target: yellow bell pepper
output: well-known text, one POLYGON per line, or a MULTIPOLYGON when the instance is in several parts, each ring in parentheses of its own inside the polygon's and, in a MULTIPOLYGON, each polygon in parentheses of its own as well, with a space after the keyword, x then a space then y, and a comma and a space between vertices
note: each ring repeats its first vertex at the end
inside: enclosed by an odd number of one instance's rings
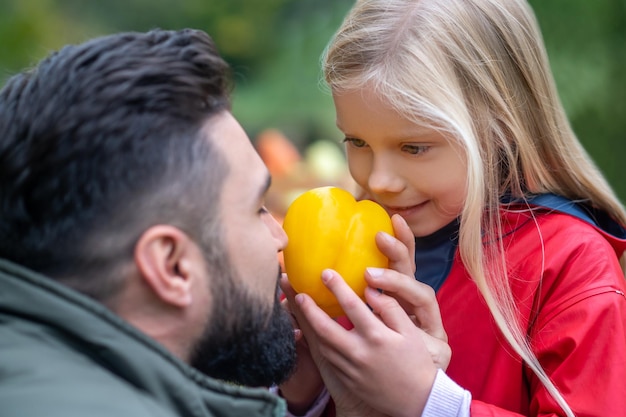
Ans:
POLYGON ((320 187, 306 191, 293 201, 289 207, 284 218, 283 227, 289 239, 283 254, 285 270, 292 286, 296 292, 309 294, 323 310, 333 318, 345 314, 333 294, 326 288, 321 279, 321 274, 324 269, 329 268, 336 270, 363 300, 366 286, 364 275, 366 267, 386 268, 389 260, 379 250, 375 242, 375 235, 379 230, 394 235, 390 217, 380 205, 368 200, 358 202, 348 191, 335 187, 320 187))

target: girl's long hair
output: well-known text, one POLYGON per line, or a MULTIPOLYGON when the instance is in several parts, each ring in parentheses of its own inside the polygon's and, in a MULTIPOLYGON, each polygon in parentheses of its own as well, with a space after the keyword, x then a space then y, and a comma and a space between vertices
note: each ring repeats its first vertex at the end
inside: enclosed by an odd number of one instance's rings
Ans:
POLYGON ((466 200, 460 218, 459 250, 463 263, 482 294, 500 330, 514 349, 534 372, 569 417, 575 415, 547 375, 533 353, 518 317, 516 305, 512 295, 501 238, 500 202, 504 193, 523 200, 534 194, 553 193, 588 204, 607 213, 622 224, 626 224, 626 212, 609 185, 573 133, 557 93, 540 32, 532 10, 524 0, 358 0, 324 52, 322 59, 325 81, 334 93, 366 88, 372 89, 406 118, 442 131, 464 146, 468 166, 466 200))

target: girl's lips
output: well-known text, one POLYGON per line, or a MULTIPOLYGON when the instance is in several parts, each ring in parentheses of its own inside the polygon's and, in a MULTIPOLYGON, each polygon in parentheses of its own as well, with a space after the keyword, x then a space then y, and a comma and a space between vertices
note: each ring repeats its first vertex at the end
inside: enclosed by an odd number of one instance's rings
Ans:
POLYGON ((427 202, 424 202, 419 204, 411 206, 391 206, 383 205, 383 206, 389 214, 391 216, 398 214, 404 218, 410 216, 424 207, 427 202))

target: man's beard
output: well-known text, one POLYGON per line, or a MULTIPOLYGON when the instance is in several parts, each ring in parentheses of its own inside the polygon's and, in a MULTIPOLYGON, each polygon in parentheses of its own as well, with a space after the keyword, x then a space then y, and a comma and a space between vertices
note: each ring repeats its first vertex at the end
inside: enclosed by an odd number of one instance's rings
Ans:
POLYGON ((232 269, 228 268, 213 282, 213 308, 210 320, 201 339, 197 343, 193 351, 190 363, 194 368, 211 377, 246 386, 268 386, 281 383, 291 375, 295 365, 295 340, 293 334, 293 328, 289 314, 282 308, 277 296, 272 306, 248 292, 232 273, 232 269))

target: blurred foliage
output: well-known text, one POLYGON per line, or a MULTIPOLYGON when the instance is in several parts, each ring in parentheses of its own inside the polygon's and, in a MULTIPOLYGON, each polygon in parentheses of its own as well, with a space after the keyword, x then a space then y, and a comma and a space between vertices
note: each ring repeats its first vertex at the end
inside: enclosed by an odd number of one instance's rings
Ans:
MULTIPOLYGON (((334 111, 330 97, 320 86, 319 57, 328 40, 354 0, 39 0, 0 0, 0 82, 67 43, 78 43, 95 36, 123 30, 145 30, 157 27, 172 29, 187 27, 203 29, 213 36, 219 48, 235 70, 234 112, 253 140, 266 128, 280 128, 302 151, 317 139, 332 139, 340 136, 334 127, 334 111)), ((621 197, 626 201, 626 182, 622 181, 622 169, 626 149, 626 0, 530 0, 542 29, 559 91, 575 131, 621 197)))
POLYGON ((626 161, 626 0, 581 1, 561 0, 531 0, 542 29, 559 91, 573 127, 588 151, 605 174, 623 201, 626 201, 626 183, 622 170, 626 161))

